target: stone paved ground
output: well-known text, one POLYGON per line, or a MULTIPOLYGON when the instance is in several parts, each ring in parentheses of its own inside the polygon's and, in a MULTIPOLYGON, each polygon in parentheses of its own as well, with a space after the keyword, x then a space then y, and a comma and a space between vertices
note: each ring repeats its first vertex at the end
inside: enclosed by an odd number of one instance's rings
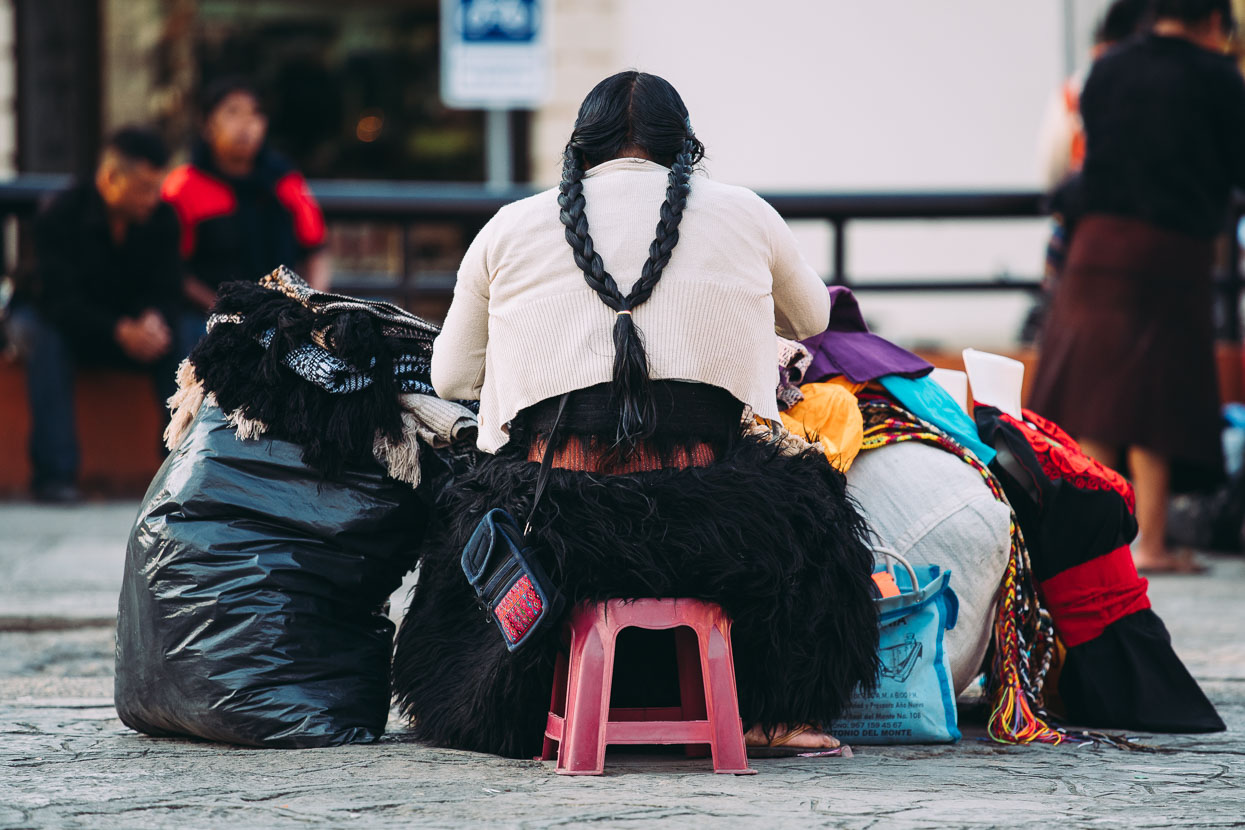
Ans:
POLYGON ((128 503, 67 510, 0 504, 0 828, 369 828, 493 826, 696 827, 1039 827, 1245 827, 1245 559, 1219 558, 1210 577, 1153 579, 1151 595, 1180 652, 1230 725, 1227 733, 1210 736, 1147 736, 1140 740, 1162 751, 1142 753, 1103 748, 1002 747, 980 740, 980 726, 953 747, 858 748, 854 759, 786 759, 754 762, 761 774, 742 778, 706 774, 705 763, 671 756, 611 754, 603 778, 559 778, 549 765, 429 748, 403 738, 399 723, 380 745, 299 751, 264 751, 142 737, 121 726, 111 706, 112 631, 108 621, 114 612, 124 541, 135 507, 128 503))

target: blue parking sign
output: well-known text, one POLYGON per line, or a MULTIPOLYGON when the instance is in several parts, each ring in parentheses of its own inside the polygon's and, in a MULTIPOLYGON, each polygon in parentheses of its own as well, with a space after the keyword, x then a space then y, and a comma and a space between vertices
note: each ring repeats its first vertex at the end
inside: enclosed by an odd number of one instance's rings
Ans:
POLYGON ((441 91, 446 106, 459 108, 508 109, 539 107, 547 97, 549 84, 549 27, 546 15, 546 0, 441 0, 442 66, 441 91))
POLYGON ((541 9, 538 0, 459 0, 459 9, 462 38, 465 42, 482 43, 530 43, 535 39, 539 31, 541 9))

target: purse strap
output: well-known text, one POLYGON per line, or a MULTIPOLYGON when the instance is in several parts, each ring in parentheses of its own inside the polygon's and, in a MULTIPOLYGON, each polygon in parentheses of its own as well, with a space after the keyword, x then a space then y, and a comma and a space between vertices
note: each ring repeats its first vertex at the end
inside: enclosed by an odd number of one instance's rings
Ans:
POLYGON ((530 533, 532 521, 545 490, 551 473, 554 441, 565 409, 569 398, 569 392, 562 395, 555 419, 548 435, 539 473, 537 479, 533 501, 524 530, 525 537, 530 533))

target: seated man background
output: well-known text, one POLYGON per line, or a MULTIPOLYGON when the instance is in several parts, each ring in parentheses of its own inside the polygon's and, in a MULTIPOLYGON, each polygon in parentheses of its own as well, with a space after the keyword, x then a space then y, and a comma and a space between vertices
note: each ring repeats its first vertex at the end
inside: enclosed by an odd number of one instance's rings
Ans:
POLYGON ((76 501, 79 460, 74 398, 75 369, 78 365, 126 368, 151 374, 161 405, 176 390, 175 369, 182 356, 174 346, 173 328, 182 309, 181 290, 182 266, 178 251, 178 222, 172 208, 160 201, 160 187, 169 154, 160 136, 143 128, 122 128, 107 141, 93 180, 83 181, 52 198, 33 223, 34 269, 17 289, 10 328, 25 363, 31 417, 30 454, 33 472, 32 488, 35 499, 60 502, 76 501))
POLYGON ((195 330, 183 332, 182 339, 191 347, 202 333, 206 313, 215 302, 217 290, 222 283, 235 280, 256 281, 282 264, 296 270, 316 289, 327 290, 330 277, 328 256, 324 249, 326 233, 323 215, 302 174, 267 145, 267 120, 258 90, 242 78, 230 77, 209 85, 203 96, 201 133, 193 148, 191 162, 173 169, 163 185, 163 197, 174 207, 182 226, 181 252, 186 262, 185 294, 191 305, 202 312, 195 330))

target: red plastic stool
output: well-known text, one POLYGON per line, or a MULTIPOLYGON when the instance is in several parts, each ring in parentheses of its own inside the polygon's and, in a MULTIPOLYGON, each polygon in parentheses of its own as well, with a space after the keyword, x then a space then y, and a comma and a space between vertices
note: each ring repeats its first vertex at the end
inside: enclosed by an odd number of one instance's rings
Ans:
POLYGON ((748 764, 737 698, 730 637, 731 621, 717 604, 688 599, 636 599, 583 605, 572 611, 568 626, 570 633, 569 674, 567 655, 559 654, 541 761, 557 759, 556 772, 571 775, 600 775, 603 771, 607 744, 687 744, 689 755, 699 754, 690 745, 709 744, 715 773, 755 774, 748 764), (617 633, 628 626, 649 629, 675 629, 681 706, 661 708, 609 708, 617 633))

